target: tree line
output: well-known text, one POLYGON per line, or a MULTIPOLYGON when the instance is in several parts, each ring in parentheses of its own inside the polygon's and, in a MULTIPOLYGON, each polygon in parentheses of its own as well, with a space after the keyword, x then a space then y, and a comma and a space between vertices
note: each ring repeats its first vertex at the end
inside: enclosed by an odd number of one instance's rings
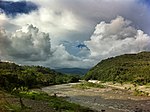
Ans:
POLYGON ((75 75, 68 75, 57 72, 49 68, 44 67, 40 66, 20 66, 14 63, 4 62, 0 62, 0 89, 3 89, 8 91, 12 91, 14 88, 18 87, 26 87, 30 89, 31 88, 38 88, 44 86, 52 85, 57 84, 68 83, 73 82, 77 82, 80 78, 79 76, 75 75))

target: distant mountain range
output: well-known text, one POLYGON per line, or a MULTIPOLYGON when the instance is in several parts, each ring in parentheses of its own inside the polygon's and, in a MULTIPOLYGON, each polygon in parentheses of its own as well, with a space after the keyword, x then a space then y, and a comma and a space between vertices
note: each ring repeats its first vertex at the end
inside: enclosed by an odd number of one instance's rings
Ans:
POLYGON ((61 68, 59 69, 55 69, 55 71, 67 74, 74 74, 83 75, 87 73, 89 69, 75 68, 61 68))

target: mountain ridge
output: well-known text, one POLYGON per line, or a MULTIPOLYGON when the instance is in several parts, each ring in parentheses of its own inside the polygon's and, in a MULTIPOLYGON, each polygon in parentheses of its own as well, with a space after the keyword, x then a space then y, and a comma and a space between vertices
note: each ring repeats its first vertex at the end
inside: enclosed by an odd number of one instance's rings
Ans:
POLYGON ((61 73, 70 74, 74 74, 83 75, 87 73, 89 69, 77 68, 60 68, 56 69, 53 69, 56 71, 61 73))

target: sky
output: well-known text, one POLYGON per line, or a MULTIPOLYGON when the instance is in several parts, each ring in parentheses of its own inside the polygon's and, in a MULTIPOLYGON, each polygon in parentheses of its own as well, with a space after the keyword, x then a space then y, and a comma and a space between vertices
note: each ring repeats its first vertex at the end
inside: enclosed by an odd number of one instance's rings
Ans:
POLYGON ((102 60, 111 57, 128 53, 137 53, 143 51, 150 51, 150 12, 149 14, 150 6, 150 0, 25 0, 27 1, 19 0, 1 0, 0 3, 0 60, 14 62, 18 64, 27 65, 39 65, 52 68, 90 68, 92 67, 102 60))

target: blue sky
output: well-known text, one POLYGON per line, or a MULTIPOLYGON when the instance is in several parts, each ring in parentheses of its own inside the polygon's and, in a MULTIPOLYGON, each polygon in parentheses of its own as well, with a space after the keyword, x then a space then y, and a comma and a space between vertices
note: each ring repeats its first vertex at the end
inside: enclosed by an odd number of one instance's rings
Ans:
POLYGON ((34 10, 37 10, 38 8, 38 6, 37 5, 30 2, 20 1, 21 2, 17 2, 5 1, 7 2, 4 1, 0 3, 0 7, 3 11, 4 10, 5 13, 9 16, 15 16, 20 13, 21 14, 22 13, 26 13, 27 14, 34 10))
POLYGON ((150 6, 150 0, 140 0, 140 1, 149 6, 150 6))
POLYGON ((149 38, 150 32, 150 15, 149 11, 150 1, 148 0, 91 0, 78 0, 74 1, 68 0, 29 0, 23 1, 15 0, 14 1, 4 0, 0 2, 0 6, 1 10, 0 17, 0 58, 3 60, 11 61, 15 62, 19 64, 37 65, 41 65, 53 68, 64 68, 68 67, 85 68, 89 68, 93 66, 103 59, 114 56, 126 53, 133 53, 150 50, 150 42, 149 38))

